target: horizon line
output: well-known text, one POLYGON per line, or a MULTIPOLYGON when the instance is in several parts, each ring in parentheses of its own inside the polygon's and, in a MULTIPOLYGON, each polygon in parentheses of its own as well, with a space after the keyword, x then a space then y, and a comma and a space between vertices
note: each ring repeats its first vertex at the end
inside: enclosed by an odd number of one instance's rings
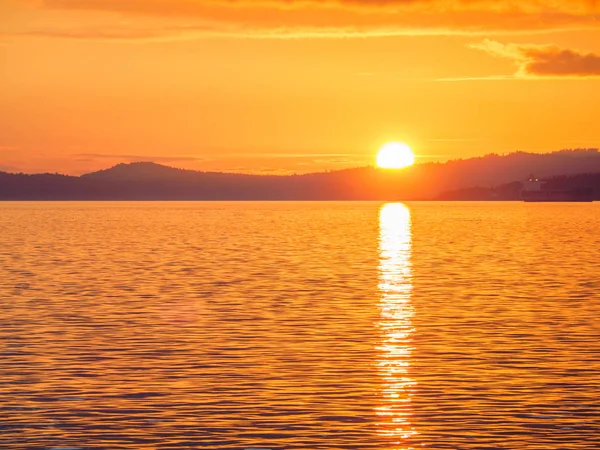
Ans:
MULTIPOLYGON (((319 174, 371 168, 383 171, 402 171, 411 167, 435 164, 443 164, 474 159, 478 159, 493 156, 505 157, 518 154, 526 154, 538 156, 569 152, 600 152, 600 148, 596 147, 580 147, 576 148, 565 148, 541 153, 519 150, 500 153, 496 152, 492 152, 477 156, 455 158, 444 161, 436 161, 418 162, 411 166, 401 169, 387 169, 379 168, 373 164, 344 168, 328 169, 306 172, 273 173, 255 172, 243 172, 223 170, 211 170, 191 169, 168 165, 163 162, 152 161, 148 159, 144 159, 137 161, 127 161, 118 163, 104 168, 78 174, 72 174, 57 172, 25 172, 20 169, 13 167, 0 168, 0 173, 16 175, 55 175, 79 178, 83 176, 104 171, 107 171, 119 166, 129 166, 139 164, 151 164, 157 166, 178 170, 190 172, 217 174, 239 175, 263 177, 276 177, 305 176, 313 174, 319 174)), ((432 155, 427 156, 417 156, 417 158, 434 158, 440 156, 432 155)), ((156 158, 160 161, 160 156, 156 158)))

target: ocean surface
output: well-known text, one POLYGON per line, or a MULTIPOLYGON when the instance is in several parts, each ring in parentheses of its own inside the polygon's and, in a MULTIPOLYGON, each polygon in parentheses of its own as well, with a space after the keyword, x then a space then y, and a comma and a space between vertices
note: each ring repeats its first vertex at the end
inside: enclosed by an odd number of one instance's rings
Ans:
POLYGON ((0 448, 5 449, 438 449, 600 449, 600 204, 444 203, 73 203, 0 203, 0 448))

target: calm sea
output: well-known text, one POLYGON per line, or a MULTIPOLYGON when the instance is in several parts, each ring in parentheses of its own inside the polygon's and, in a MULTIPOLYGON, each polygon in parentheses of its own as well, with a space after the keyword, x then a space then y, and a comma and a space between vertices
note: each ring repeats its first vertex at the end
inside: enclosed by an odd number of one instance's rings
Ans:
POLYGON ((600 449, 600 204, 446 203, 0 203, 0 449, 386 449, 600 449))

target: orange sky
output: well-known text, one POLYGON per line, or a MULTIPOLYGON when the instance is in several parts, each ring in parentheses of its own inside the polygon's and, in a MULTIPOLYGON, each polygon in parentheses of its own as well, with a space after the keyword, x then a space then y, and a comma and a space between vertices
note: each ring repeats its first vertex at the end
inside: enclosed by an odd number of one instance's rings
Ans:
POLYGON ((0 0, 0 170, 34 172, 47 171, 77 174, 129 161, 152 160, 177 167, 248 172, 302 172, 370 164, 378 147, 388 140, 409 142, 422 162, 519 150, 542 152, 566 147, 600 147, 600 2, 589 0, 456 1, 442 0, 264 0, 0 0))

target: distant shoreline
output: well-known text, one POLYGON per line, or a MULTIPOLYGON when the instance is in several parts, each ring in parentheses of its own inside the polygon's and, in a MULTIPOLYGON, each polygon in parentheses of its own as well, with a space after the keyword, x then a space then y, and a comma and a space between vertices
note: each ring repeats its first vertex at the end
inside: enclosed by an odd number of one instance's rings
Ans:
POLYGON ((580 149, 541 154, 519 152, 501 156, 493 154, 482 157, 438 163, 421 163, 397 171, 367 167, 294 175, 256 175, 185 170, 148 162, 119 164, 111 168, 78 176, 51 174, 20 174, 0 172, 0 201, 179 201, 375 201, 521 201, 522 182, 533 175, 547 180, 548 189, 566 190, 584 187, 592 190, 596 200, 600 200, 600 152, 596 149, 580 149))

